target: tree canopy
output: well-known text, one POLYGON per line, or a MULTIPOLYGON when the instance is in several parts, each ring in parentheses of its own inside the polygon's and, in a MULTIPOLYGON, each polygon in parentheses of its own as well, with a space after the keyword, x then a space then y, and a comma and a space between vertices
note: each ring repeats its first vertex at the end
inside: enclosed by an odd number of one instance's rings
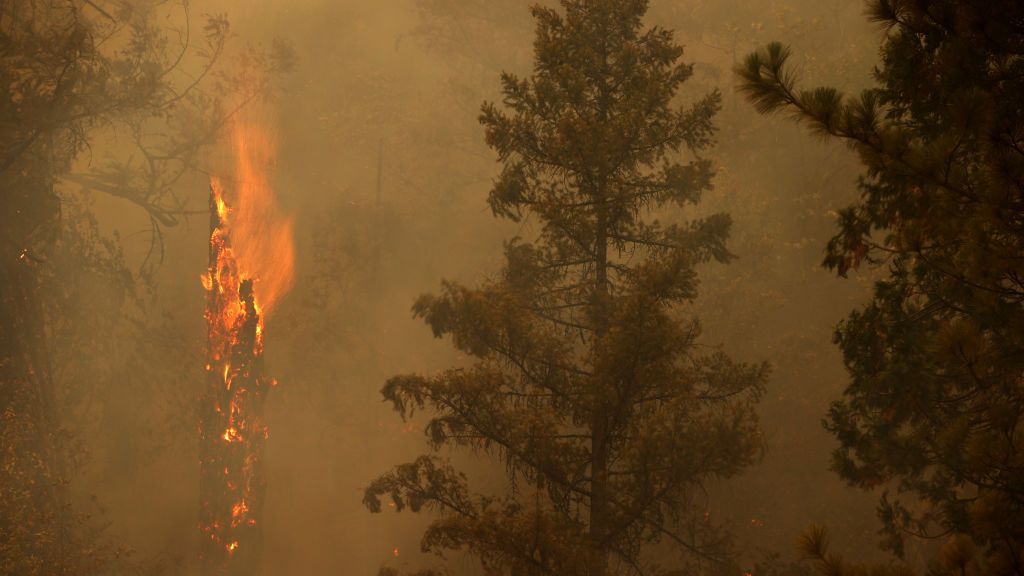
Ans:
POLYGON ((377 512, 386 496, 399 509, 433 508, 439 515, 422 538, 425 551, 467 550, 490 572, 525 574, 669 573, 684 566, 717 566, 725 562, 725 535, 707 519, 706 482, 738 473, 761 453, 754 406, 767 374, 765 365, 736 363, 719 351, 698 346, 699 322, 681 316, 680 305, 693 299, 697 289, 696 264, 731 259, 725 245, 730 220, 722 213, 683 223, 664 223, 650 217, 654 208, 695 205, 713 180, 712 164, 700 154, 711 145, 718 93, 681 108, 673 97, 692 72, 670 30, 643 26, 646 1, 562 0, 558 9, 535 7, 534 71, 526 78, 502 74, 503 104, 485 103, 479 117, 502 168, 487 199, 495 215, 536 228, 534 241, 514 238, 505 243, 505 264, 499 274, 474 288, 444 281, 441 294, 420 296, 413 308, 438 337, 446 337, 473 362, 432 376, 412 374, 390 378, 381 393, 404 418, 424 409, 431 415, 426 432, 432 451, 379 477, 366 489, 364 502, 377 512), (496 455, 506 463, 507 490, 498 494, 473 492, 467 476, 446 458, 452 448, 496 455), (666 540, 684 553, 685 560, 669 567, 644 555, 645 546, 666 540))
POLYGON ((1024 112, 1019 104, 1024 96, 1024 8, 1019 2, 873 0, 867 3, 870 18, 884 26, 881 61, 874 74, 875 86, 849 98, 830 88, 798 90, 787 47, 777 43, 749 56, 737 69, 742 89, 761 112, 788 111, 821 135, 840 138, 857 151, 866 170, 860 180, 861 199, 838 214, 839 231, 828 244, 824 264, 842 275, 865 264, 885 269, 885 276, 875 286, 872 300, 841 323, 835 334, 851 378, 843 399, 833 404, 825 425, 841 443, 834 456, 834 469, 852 484, 865 488, 895 486, 896 495, 885 494, 879 509, 890 548, 901 553, 904 536, 966 535, 987 550, 984 564, 995 573, 1020 572, 1024 539, 1024 339, 1024 287, 1022 215, 1024 207, 1024 112), (915 497, 918 503, 908 507, 898 495, 915 497))

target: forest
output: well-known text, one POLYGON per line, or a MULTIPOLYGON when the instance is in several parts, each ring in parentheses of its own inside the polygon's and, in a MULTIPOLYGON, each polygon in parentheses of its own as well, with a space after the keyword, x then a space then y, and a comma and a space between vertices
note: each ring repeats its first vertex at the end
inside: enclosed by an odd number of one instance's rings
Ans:
POLYGON ((1021 576, 1024 572, 1024 1, 999 0, 0 0, 0 305, 0 576, 320 576, 1021 576))

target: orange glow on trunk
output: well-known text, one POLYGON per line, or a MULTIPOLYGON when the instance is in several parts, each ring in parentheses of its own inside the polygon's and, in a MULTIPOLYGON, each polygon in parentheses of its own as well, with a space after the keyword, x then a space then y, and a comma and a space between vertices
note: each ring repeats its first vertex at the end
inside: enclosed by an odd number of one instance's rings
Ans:
POLYGON ((263 375, 263 321, 292 286, 295 260, 291 219, 280 215, 267 171, 274 161, 275 147, 269 131, 257 122, 238 120, 233 127, 231 143, 235 154, 235 175, 230 181, 211 178, 209 268, 201 278, 207 297, 208 345, 206 367, 208 382, 201 415, 200 529, 203 536, 201 556, 202 574, 247 575, 260 573, 261 518, 265 481, 262 465, 263 445, 269 434, 262 415, 266 393, 275 382, 263 375))

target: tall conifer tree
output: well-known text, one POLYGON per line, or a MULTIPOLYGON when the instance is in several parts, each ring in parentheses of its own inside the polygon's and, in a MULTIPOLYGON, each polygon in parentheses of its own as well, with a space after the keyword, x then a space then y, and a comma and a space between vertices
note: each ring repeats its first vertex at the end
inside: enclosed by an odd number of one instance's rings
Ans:
POLYGON ((1024 572, 1024 182, 1024 3, 1006 0, 872 0, 867 3, 869 17, 885 27, 874 87, 851 99, 830 88, 799 90, 788 63, 789 49, 777 43, 749 56, 737 71, 747 96, 764 113, 784 110, 809 123, 818 134, 840 138, 857 151, 865 168, 859 201, 839 213, 839 233, 828 243, 825 264, 841 275, 867 262, 886 271, 868 305, 851 313, 835 332, 851 378, 843 399, 832 405, 826 424, 841 443, 834 456, 834 469, 851 484, 870 489, 886 483, 898 493, 883 497, 880 509, 889 548, 901 553, 904 536, 960 536, 951 543, 973 540, 987 551, 983 565, 998 575, 1024 572))
POLYGON ((704 483, 735 474, 757 457, 760 447, 753 405, 767 375, 765 366, 735 363, 722 353, 698 348, 699 323, 681 319, 680 305, 696 297, 696 264, 732 258, 725 246, 730 220, 725 214, 673 225, 649 218, 653 208, 694 205, 711 185, 712 165, 700 155, 711 145, 717 92, 681 109, 672 103, 678 89, 692 73, 670 31, 642 25, 646 0, 561 0, 561 10, 533 7, 537 25, 534 68, 528 79, 502 74, 503 106, 485 102, 480 120, 503 168, 488 197, 495 216, 535 225, 536 240, 511 239, 505 246, 506 262, 500 274, 476 289, 445 281, 441 294, 420 296, 413 308, 438 337, 447 337, 475 362, 430 376, 406 375, 391 378, 381 392, 404 418, 423 408, 431 415, 426 430, 433 451, 378 478, 366 489, 365 502, 375 512, 388 496, 398 509, 432 507, 439 515, 423 537, 424 550, 466 549, 481 560, 488 573, 583 575, 662 573, 643 553, 644 546, 665 540, 681 548, 693 562, 722 562, 722 534, 707 520, 704 483), (467 478, 442 457, 452 447, 498 455, 507 466, 508 490, 483 494, 470 491, 467 478))

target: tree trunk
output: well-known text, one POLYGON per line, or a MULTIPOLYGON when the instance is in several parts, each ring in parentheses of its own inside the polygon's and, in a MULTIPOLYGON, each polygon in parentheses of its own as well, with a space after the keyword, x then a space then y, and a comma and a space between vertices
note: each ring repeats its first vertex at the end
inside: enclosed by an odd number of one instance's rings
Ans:
MULTIPOLYGON (((26 508, 4 511, 14 517, 6 519, 18 526, 14 531, 31 532, 34 540, 52 545, 52 555, 33 548, 36 544, 26 543, 25 556, 45 554, 57 564, 50 566, 54 574, 66 574, 69 553, 66 515, 70 512, 66 492, 67 471, 61 439, 61 425, 52 375, 52 363, 45 321, 46 312, 41 292, 40 266, 47 264, 36 258, 27 247, 18 245, 16 238, 30 238, 33 232, 56 220, 57 212, 45 209, 36 214, 5 217, 6 229, 0 241, 0 313, 0 411, 8 416, 0 420, 0 425, 21 427, 21 430, 3 430, 0 434, 18 445, 8 447, 15 456, 5 472, 6 480, 17 480, 20 486, 0 486, 0 490, 31 492, 26 508)), ((12 203, 5 198, 0 204, 8 209, 12 203)), ((50 187, 45 198, 55 198, 50 187)), ((43 196, 41 189, 29 187, 43 196)))
MULTIPOLYGON (((599 383, 595 382, 593 390, 593 402, 591 428, 591 464, 590 555, 589 576, 606 576, 608 565, 608 554, 604 540, 607 532, 608 517, 608 459, 607 400, 599 383)), ((597 351, 608 329, 607 234, 606 186, 602 180, 598 187, 595 203, 596 207, 595 246, 595 281, 591 311, 594 330, 594 353, 596 361, 597 351)))
POLYGON ((261 324, 253 293, 251 280, 238 278, 225 228, 217 211, 217 189, 211 189, 211 234, 207 291, 208 348, 207 353, 207 386, 200 414, 200 526, 202 537, 200 553, 201 573, 205 576, 255 576, 262 572, 262 512, 265 490, 265 482, 262 461, 266 430, 262 416, 264 399, 268 385, 263 373, 261 324))

